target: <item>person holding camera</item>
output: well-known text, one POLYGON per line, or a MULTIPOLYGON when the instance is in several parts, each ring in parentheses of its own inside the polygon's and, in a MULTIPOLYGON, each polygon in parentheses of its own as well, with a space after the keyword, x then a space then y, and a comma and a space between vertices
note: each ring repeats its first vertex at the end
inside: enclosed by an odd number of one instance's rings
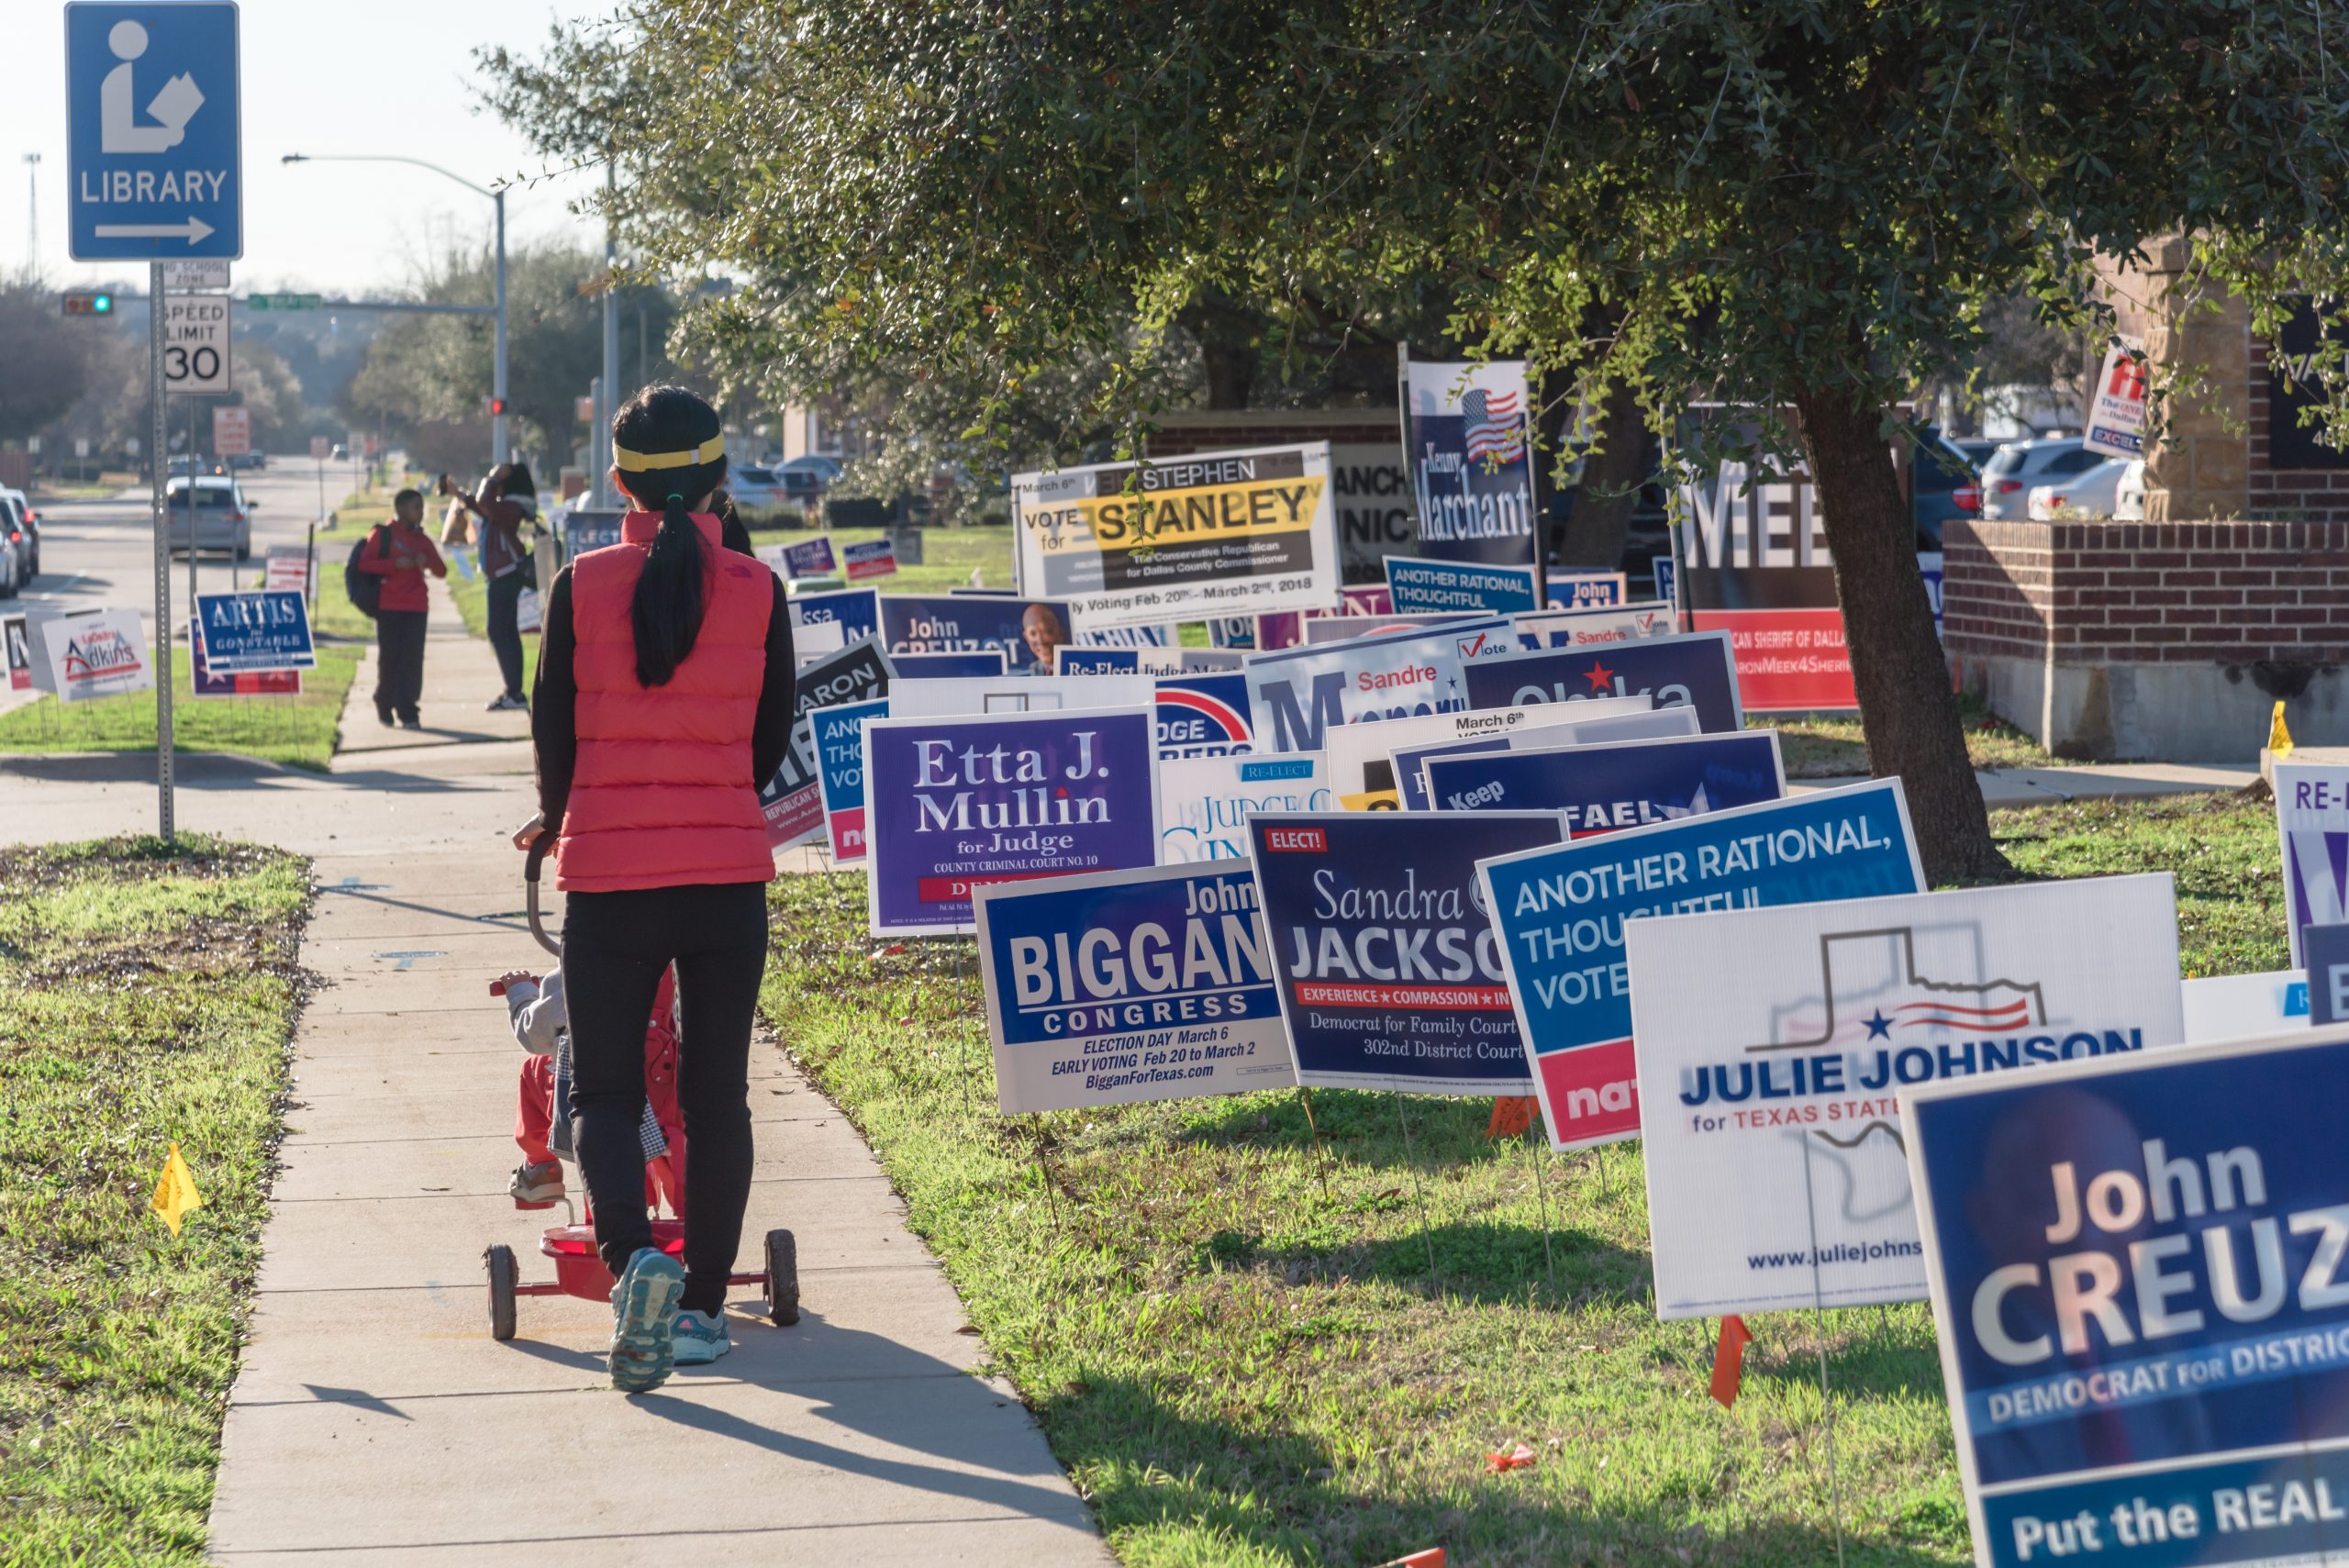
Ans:
POLYGON ((482 568, 487 585, 488 639, 498 662, 505 690, 486 706, 488 711, 529 710, 523 688, 525 662, 517 610, 522 593, 535 583, 529 552, 521 537, 521 526, 536 517, 535 485, 527 465, 518 462, 497 465, 481 484, 478 496, 469 496, 443 474, 440 490, 480 520, 482 568))

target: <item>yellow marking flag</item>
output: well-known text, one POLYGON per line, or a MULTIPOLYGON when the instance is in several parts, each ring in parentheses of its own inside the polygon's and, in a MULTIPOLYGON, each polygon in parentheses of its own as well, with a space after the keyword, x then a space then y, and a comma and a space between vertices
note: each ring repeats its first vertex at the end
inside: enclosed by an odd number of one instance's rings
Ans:
POLYGON ((184 1216, 204 1205, 177 1144, 173 1142, 150 1202, 151 1208, 161 1217, 175 1238, 179 1235, 184 1216))
POLYGON ((2281 757, 2289 753, 2295 747, 2285 720, 2285 703, 2279 700, 2275 703, 2267 749, 2273 756, 2281 757))

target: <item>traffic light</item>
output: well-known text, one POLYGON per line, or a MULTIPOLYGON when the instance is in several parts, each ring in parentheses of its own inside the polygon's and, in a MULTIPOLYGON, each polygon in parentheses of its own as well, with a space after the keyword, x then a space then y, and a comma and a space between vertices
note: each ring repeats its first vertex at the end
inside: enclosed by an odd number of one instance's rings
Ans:
POLYGON ((68 316, 109 316, 113 313, 114 304, 113 296, 107 292, 69 292, 63 295, 63 313, 68 316))
POLYGON ((491 397, 490 402, 490 412, 493 417, 502 416, 507 413, 507 399, 500 397, 491 397))

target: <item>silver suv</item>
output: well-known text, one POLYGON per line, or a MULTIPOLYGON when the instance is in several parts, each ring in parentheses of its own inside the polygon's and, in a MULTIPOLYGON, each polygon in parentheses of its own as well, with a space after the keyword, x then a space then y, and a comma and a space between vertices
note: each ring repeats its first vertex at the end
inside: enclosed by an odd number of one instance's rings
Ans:
POLYGON ((2081 439, 2074 436, 2002 442, 1981 471, 1981 517, 1986 521, 2027 519, 2029 489, 2079 473, 2109 461, 2107 455, 2087 450, 2081 439))

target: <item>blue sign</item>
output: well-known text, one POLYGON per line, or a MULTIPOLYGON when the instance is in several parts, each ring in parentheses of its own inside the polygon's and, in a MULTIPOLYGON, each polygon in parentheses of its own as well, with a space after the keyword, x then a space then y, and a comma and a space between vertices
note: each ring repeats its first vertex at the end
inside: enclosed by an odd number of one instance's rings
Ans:
POLYGON ((1943 636, 1943 587, 1945 573, 1944 556, 1941 551, 1919 552, 1917 560, 1932 611, 1934 627, 1937 639, 1943 636))
POLYGON ((1624 924, 1637 917, 1829 901, 1926 891, 1899 783, 1885 780, 1537 850, 1481 863, 1486 904, 1502 940, 1509 983, 1553 1146, 1563 1151, 1634 1137, 1640 1129, 1624 924))
POLYGON ((1141 673, 1141 649, 1136 646, 1119 647, 1063 647, 1056 651, 1056 673, 1065 675, 1084 675, 1141 673))
POLYGON ((567 511, 562 522, 563 549, 566 559, 573 559, 591 550, 610 547, 620 542, 624 513, 617 510, 579 510, 567 511))
POLYGON ((863 795, 863 721, 887 717, 888 704, 885 698, 815 709, 807 717, 817 756, 829 844, 835 864, 861 862, 866 855, 866 842, 863 795))
POLYGON ((834 591, 794 594, 788 601, 795 626, 836 623, 841 627, 844 639, 850 644, 878 634, 878 593, 871 588, 850 588, 834 591))
POLYGON ((1000 1109, 1007 1114, 1293 1086, 1295 1079, 1248 866, 1233 860, 1220 865, 1176 865, 982 887, 974 903, 1000 1109))
POLYGON ((2307 1001, 2312 1022, 2320 1026, 2349 1021, 2349 923, 2312 924, 2302 928, 2299 933, 2308 973, 2307 1001))
POLYGON ((1272 945, 1300 1084, 1453 1095, 1520 1095, 1531 1087, 1497 936, 1481 905, 1475 862, 1561 841, 1562 823, 1553 813, 1432 814, 1364 812, 1251 815, 1247 823, 1265 931, 1272 945))
POLYGON ((946 679, 998 677, 1008 673, 1005 657, 1000 649, 983 651, 939 653, 908 653, 893 656, 890 663, 901 677, 908 679, 946 679))
POLYGON ((239 258, 242 253, 239 15, 235 4, 100 4, 83 1, 65 6, 69 136, 68 194, 70 254, 78 261, 154 261, 239 258))
POLYGON ((819 535, 813 539, 783 544, 778 551, 787 580, 834 575, 841 570, 829 535, 819 535))
POLYGON ((1580 609, 1624 605, 1628 600, 1626 579, 1621 573, 1592 572, 1552 573, 1548 580, 1549 607, 1554 609, 1580 609))
POLYGON ((1065 603, 990 594, 946 595, 887 595, 878 596, 881 636, 890 654, 1001 651, 1009 672, 1052 673, 1054 650, 1072 641, 1070 606, 1065 603))
POLYGON ((1156 682, 1158 747, 1162 760, 1246 753, 1254 749, 1251 706, 1245 676, 1235 673, 1207 673, 1160 677, 1156 682))
POLYGON ((1901 1117, 1977 1560, 1995 1568, 2080 1560, 2146 1567, 2319 1562, 2337 1553, 2349 1524, 2349 1174, 2340 1155, 2339 1107, 2349 1095, 2349 1037, 2335 1029, 2171 1052, 2130 1053, 1987 1076, 1954 1077, 1903 1091, 1901 1117))
POLYGON ((1414 628, 1323 646, 1289 648, 1253 655, 1245 665, 1261 751, 1320 751, 1327 729, 1332 726, 1464 710, 1472 706, 1463 674, 1465 665, 1511 651, 1514 641, 1507 617, 1490 617, 1429 629, 1414 628))
POLYGON ((1435 811, 1541 810, 1564 812, 1571 837, 1579 838, 1778 799, 1785 794, 1776 731, 1763 731, 1582 745, 1550 751, 1516 751, 1430 760, 1423 765, 1435 811))
POLYGON ((216 676, 243 673, 316 668, 316 652, 303 593, 296 590, 197 595, 195 604, 206 669, 216 676))
MULTIPOLYGON (((1388 751, 1394 783, 1403 809, 1416 811, 1435 809, 1423 765, 1438 756, 1467 756, 1499 751, 1548 751, 1602 742, 1692 735, 1698 733, 1693 710, 1665 708, 1600 714, 1579 721, 1520 723, 1504 733, 1464 739, 1457 737, 1393 748, 1388 751)), ((1575 710, 1558 705, 1547 705, 1549 713, 1570 713, 1575 710)))
POLYGON ((851 583, 896 573, 898 569, 894 539, 885 537, 877 539, 848 544, 843 547, 841 552, 844 577, 851 583))
POLYGON ((1676 566, 1673 557, 1667 554, 1651 557, 1651 568, 1653 579, 1655 598, 1677 607, 1676 592, 1676 566))
POLYGON ((1648 638, 1595 648, 1515 651, 1470 664, 1466 673, 1467 706, 1473 709, 1508 708, 1531 704, 1640 694, 1651 695, 1655 706, 1694 706, 1704 731, 1721 734, 1743 728, 1729 632, 1709 632, 1648 638))
POLYGON ((1384 559, 1393 613, 1401 615, 1462 612, 1501 614, 1534 611, 1542 606, 1541 584, 1536 567, 1389 556, 1384 559))
POLYGON ((974 930, 973 889, 985 884, 1154 865, 1157 859, 1157 788, 1152 712, 1138 707, 869 720, 864 728, 869 928, 874 935, 943 935, 974 930))

